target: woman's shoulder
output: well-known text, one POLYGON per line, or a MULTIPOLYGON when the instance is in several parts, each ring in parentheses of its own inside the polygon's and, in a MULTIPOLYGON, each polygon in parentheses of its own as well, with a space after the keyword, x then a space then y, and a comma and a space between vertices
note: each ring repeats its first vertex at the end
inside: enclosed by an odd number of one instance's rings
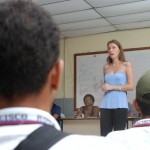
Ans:
POLYGON ((95 110, 96 109, 101 109, 97 106, 93 106, 95 110))
POLYGON ((86 108, 85 107, 85 106, 81 106, 80 109, 86 108))
POLYGON ((132 65, 132 63, 130 62, 123 62, 124 66, 127 67, 131 67, 132 65))
POLYGON ((105 64, 104 67, 104 69, 108 69, 106 68, 110 67, 110 64, 105 64))

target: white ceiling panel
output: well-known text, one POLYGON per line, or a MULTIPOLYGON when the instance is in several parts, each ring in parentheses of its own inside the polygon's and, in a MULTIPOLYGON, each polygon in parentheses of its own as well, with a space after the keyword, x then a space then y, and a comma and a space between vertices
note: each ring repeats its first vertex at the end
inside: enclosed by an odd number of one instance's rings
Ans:
POLYGON ((94 34, 102 33, 107 32, 111 32, 117 30, 112 26, 106 26, 108 27, 103 27, 90 29, 78 30, 74 31, 70 31, 62 32, 62 34, 66 37, 73 37, 82 36, 94 34))
POLYGON ((150 20, 150 12, 147 12, 143 13, 131 14, 129 15, 119 16, 107 18, 107 19, 110 23, 115 25, 116 24, 123 24, 127 23, 140 22, 138 21, 142 22, 140 21, 146 21, 150 20))
POLYGON ((141 28, 150 27, 150 21, 146 21, 144 22, 140 22, 136 23, 138 22, 134 23, 131 23, 118 25, 114 25, 119 29, 121 30, 130 29, 141 28))
POLYGON ((89 9, 92 7, 84 1, 82 0, 72 0, 70 1, 62 1, 64 2, 50 4, 44 5, 42 7, 49 11, 51 14, 52 15, 62 14, 70 12, 78 11, 82 10, 89 9))
POLYGON ((84 29, 93 28, 105 26, 110 26, 110 23, 104 19, 98 19, 94 20, 91 20, 79 22, 72 23, 64 24, 59 25, 60 30, 63 31, 68 31, 75 30, 84 29))
POLYGON ((119 5, 106 7, 100 8, 95 9, 104 17, 107 17, 116 16, 130 14, 143 12, 144 9, 145 12, 150 11, 150 1, 143 1, 139 2, 131 3, 119 5))
POLYGON ((64 1, 68 1, 66 0, 34 0, 36 4, 41 5, 51 4, 49 3, 53 4, 51 3, 56 3, 64 1))
POLYGON ((80 11, 77 12, 69 13, 58 15, 54 15, 53 17, 56 23, 58 24, 71 23, 75 22, 84 21, 88 20, 101 18, 101 16, 96 12, 92 9, 88 10, 80 11))
POLYGON ((113 5, 122 4, 134 2, 141 1, 139 0, 86 0, 88 3, 94 7, 97 7, 95 8, 99 7, 112 6, 113 5))

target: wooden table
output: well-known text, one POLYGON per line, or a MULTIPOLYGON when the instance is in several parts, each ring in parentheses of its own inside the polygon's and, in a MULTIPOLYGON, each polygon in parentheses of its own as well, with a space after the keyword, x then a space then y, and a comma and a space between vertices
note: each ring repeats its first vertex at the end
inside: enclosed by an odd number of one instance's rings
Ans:
MULTIPOLYGON (((62 131, 63 131, 71 133, 83 134, 100 135, 100 118, 96 118, 92 117, 93 118, 61 118, 57 120, 59 121, 62 131)), ((127 125, 126 127, 127 129, 133 125, 133 123, 137 117, 128 117, 127 121, 127 125)))

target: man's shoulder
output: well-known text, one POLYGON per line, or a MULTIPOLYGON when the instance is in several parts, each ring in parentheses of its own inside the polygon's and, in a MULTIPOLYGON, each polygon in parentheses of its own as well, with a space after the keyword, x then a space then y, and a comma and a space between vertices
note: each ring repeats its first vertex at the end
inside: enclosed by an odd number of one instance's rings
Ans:
POLYGON ((147 150, 149 150, 150 138, 150 127, 134 127, 136 128, 125 129, 127 130, 114 131, 110 133, 105 137, 113 142, 114 141, 119 143, 123 145, 128 148, 128 150, 138 149, 142 147, 142 149, 147 150))
POLYGON ((19 144, 15 149, 15 150, 26 149, 34 149, 38 150, 43 149, 48 149, 58 142, 60 140, 69 135, 69 133, 62 132, 58 130, 52 126, 48 125, 44 125, 40 127, 34 131, 29 135, 28 134, 27 138, 20 143, 19 144), (39 136, 42 140, 39 141, 39 136))
POLYGON ((58 105, 57 104, 53 104, 53 107, 51 108, 56 109, 60 109, 62 108, 58 105))
MULTIPOLYGON (((69 141, 69 145, 74 145, 73 149, 81 148, 82 147, 87 150, 96 149, 99 147, 103 147, 106 149, 104 150, 117 149, 119 146, 119 149, 124 150, 129 150, 125 148, 127 147, 123 147, 125 146, 121 144, 116 141, 111 141, 113 140, 108 139, 105 137, 94 135, 83 135, 73 134, 75 135, 70 135, 63 139, 63 142, 67 145, 68 145, 68 141, 69 141)), ((67 147, 66 148, 67 150, 67 147)))
MULTIPOLYGON (((118 139, 120 142, 121 140, 125 142, 126 140, 126 142, 130 142, 131 139, 131 143, 133 139, 141 140, 141 138, 139 138, 139 136, 144 138, 145 137, 149 137, 149 138, 150 139, 150 131, 150 127, 133 127, 128 129, 117 131, 113 131, 109 133, 106 137, 106 138, 111 139, 118 139), (146 131, 146 135, 145 133, 146 131)), ((149 143, 150 141, 150 140, 149 140, 149 143)))

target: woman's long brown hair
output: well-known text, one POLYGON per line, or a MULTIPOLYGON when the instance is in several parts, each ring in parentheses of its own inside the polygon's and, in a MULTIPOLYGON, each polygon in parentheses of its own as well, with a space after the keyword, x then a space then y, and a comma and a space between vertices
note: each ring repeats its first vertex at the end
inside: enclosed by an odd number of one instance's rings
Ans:
MULTIPOLYGON (((116 44, 120 50, 120 52, 118 58, 121 62, 126 62, 123 49, 121 44, 119 44, 121 43, 114 39, 109 41, 108 40, 107 47, 108 49, 109 44, 112 43, 116 44)), ((112 60, 109 55, 107 58, 107 61, 109 64, 112 63, 112 60)))

